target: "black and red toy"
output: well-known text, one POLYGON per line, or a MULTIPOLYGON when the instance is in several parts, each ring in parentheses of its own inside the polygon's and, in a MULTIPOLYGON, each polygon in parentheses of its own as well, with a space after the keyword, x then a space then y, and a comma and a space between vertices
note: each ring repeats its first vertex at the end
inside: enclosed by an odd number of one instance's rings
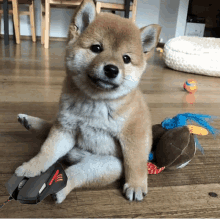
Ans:
POLYGON ((9 199, 0 207, 2 207, 9 201, 13 199, 18 200, 20 203, 25 204, 36 204, 40 202, 49 195, 53 194, 58 192, 66 186, 67 182, 67 177, 62 165, 57 162, 46 171, 39 176, 29 178, 25 177, 19 177, 15 174, 12 176, 6 184, 6 187, 10 195, 9 199))

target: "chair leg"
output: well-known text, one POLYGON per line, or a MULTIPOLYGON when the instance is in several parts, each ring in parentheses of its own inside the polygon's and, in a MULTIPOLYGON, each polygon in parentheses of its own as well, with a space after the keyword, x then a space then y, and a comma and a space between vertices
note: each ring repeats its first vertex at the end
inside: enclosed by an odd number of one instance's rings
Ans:
POLYGON ((49 43, 50 27, 50 4, 49 0, 45 0, 45 41, 44 48, 49 48, 49 43))
POLYGON ((19 44, 20 44, 20 24, 19 11, 18 4, 18 0, 14 0, 12 1, 13 13, 14 24, 16 39, 16 43, 19 44))
POLYGON ((44 44, 45 42, 45 1, 43 0, 41 0, 41 44, 44 44))
MULTIPOLYGON (((0 12, 0 35, 1 33, 1 26, 2 14, 0 12)), ((2 7, 0 3, 0 10, 2 10, 2 7)))
POLYGON ((133 0, 132 14, 132 18, 131 18, 134 23, 135 23, 137 10, 137 0, 133 0))
POLYGON ((35 22, 34 7, 34 0, 33 0, 31 5, 29 5, 30 19, 31 26, 32 36, 32 41, 35 42, 36 42, 36 37, 35 26, 35 22))
POLYGON ((96 5, 96 9, 97 13, 100 13, 101 11, 101 2, 97 2, 96 5))

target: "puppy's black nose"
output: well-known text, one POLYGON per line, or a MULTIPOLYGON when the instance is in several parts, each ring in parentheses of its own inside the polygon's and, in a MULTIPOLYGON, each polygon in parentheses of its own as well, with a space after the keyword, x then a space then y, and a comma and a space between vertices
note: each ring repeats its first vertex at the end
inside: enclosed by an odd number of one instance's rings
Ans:
POLYGON ((117 66, 109 64, 109 65, 104 66, 105 75, 109 78, 112 79, 112 78, 116 78, 119 72, 119 70, 117 66))

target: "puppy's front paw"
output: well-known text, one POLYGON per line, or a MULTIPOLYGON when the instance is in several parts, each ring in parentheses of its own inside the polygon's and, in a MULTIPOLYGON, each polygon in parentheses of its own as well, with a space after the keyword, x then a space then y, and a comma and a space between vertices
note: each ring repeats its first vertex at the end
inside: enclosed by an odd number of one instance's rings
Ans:
POLYGON ((126 198, 130 201, 142 201, 144 196, 146 196, 147 192, 147 186, 142 187, 138 186, 137 187, 129 185, 129 183, 125 183, 124 185, 123 192, 124 193, 126 198))
POLYGON ((56 193, 51 195, 51 196, 55 202, 56 204, 60 204, 61 203, 65 200, 66 197, 65 190, 64 189, 60 190, 60 191, 56 193))
POLYGON ((25 162, 15 170, 15 174, 18 176, 34 177, 37 176, 41 174, 41 172, 45 172, 44 171, 40 166, 33 162, 25 162))

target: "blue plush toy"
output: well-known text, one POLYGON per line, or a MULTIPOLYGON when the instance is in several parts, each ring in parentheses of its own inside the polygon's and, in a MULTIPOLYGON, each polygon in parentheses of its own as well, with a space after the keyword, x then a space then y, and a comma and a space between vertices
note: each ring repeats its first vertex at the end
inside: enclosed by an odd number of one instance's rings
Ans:
POLYGON ((209 131, 215 138, 218 133, 219 135, 219 130, 216 129, 208 123, 219 117, 214 116, 199 114, 185 113, 183 114, 179 114, 172 118, 167 118, 160 124, 155 125, 152 127, 153 133, 153 146, 152 151, 149 156, 149 161, 151 161, 158 167, 165 167, 171 169, 181 168, 187 165, 195 154, 197 147, 204 155, 204 150, 198 140, 197 135, 207 135, 209 131), (194 122, 197 125, 193 125, 194 122))
MULTIPOLYGON (((208 130, 215 138, 218 133, 219 135, 219 130, 216 129, 209 124, 208 121, 211 122, 218 117, 209 115, 199 114, 186 113, 184 114, 179 114, 176 116, 172 118, 168 118, 166 119, 161 123, 163 128, 167 129, 171 129, 179 127, 186 126, 190 124, 192 124, 192 122, 196 122, 198 125, 203 127, 207 130, 208 130)), ((198 140, 195 134, 194 137, 196 143, 196 147, 204 154, 204 150, 198 140)))

